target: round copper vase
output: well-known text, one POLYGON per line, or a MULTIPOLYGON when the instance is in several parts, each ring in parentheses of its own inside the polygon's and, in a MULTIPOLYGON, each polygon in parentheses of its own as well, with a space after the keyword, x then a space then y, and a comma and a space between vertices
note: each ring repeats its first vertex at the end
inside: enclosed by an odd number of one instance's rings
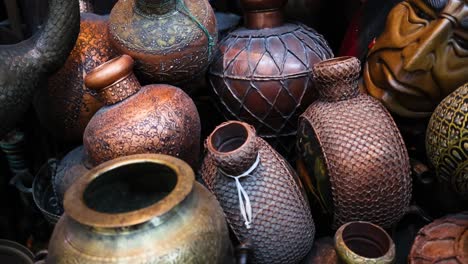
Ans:
POLYGON ((463 264, 468 263, 468 211, 444 217, 435 221, 424 227, 419 231, 411 249, 410 255, 408 259, 408 264, 424 264, 428 263, 449 264, 463 264))
POLYGON ((166 83, 177 85, 185 83, 188 91, 193 83, 188 83, 198 77, 203 76, 211 60, 214 47, 217 41, 216 19, 208 0, 119 0, 112 10, 109 19, 109 30, 112 42, 116 49, 121 53, 129 55, 136 60, 136 75, 146 83, 166 83))
POLYGON ((311 247, 314 239, 315 229, 305 194, 294 171, 285 160, 262 139, 256 136, 254 128, 244 122, 231 121, 219 125, 207 139, 205 144, 207 152, 202 169, 202 176, 209 189, 215 194, 223 209, 229 224, 240 242, 245 242, 251 244, 252 256, 248 262, 255 263, 297 263, 304 258, 311 247), (278 238, 282 235, 287 236, 286 240, 278 238))
POLYGON ((97 112, 90 121, 85 131, 83 140, 86 157, 93 166, 118 157, 134 154, 153 153, 159 153, 178 157, 190 164, 193 168, 197 168, 199 156, 201 126, 198 112, 193 102, 187 94, 177 87, 166 85, 149 85, 141 87, 132 71, 133 65, 133 59, 127 55, 123 55, 108 62, 96 68, 86 76, 85 83, 88 88, 97 91, 99 97, 106 105, 97 112))
POLYGON ((236 119, 253 125, 256 129, 258 134, 263 137, 274 137, 295 135, 297 126, 297 117, 316 99, 316 94, 312 80, 311 68, 315 63, 334 56, 323 37, 312 29, 304 25, 292 22, 284 23, 282 8, 287 1, 252 1, 244 0, 243 5, 245 26, 231 32, 220 42, 219 47, 209 71, 209 80, 220 109, 227 119, 236 119))
POLYGON ((117 263, 140 264, 177 262, 178 263, 231 263, 233 258, 227 227, 221 208, 215 198, 205 188, 195 181, 193 171, 188 164, 174 157, 158 154, 139 154, 116 159, 105 163, 93 169, 87 174, 76 181, 66 193, 64 202, 65 213, 55 227, 50 242, 47 262, 56 264, 75 263, 87 264, 94 263, 117 263))
POLYGON ((311 200, 313 211, 323 213, 328 216, 334 229, 345 223, 358 220, 368 221, 387 228, 398 222, 405 213, 409 205, 411 196, 411 187, 410 168, 408 154, 399 131, 387 110, 376 100, 368 95, 360 94, 357 85, 360 69, 359 59, 352 57, 341 57, 317 63, 313 69, 315 79, 320 96, 318 100, 309 107, 300 118, 297 143, 301 176, 311 200))

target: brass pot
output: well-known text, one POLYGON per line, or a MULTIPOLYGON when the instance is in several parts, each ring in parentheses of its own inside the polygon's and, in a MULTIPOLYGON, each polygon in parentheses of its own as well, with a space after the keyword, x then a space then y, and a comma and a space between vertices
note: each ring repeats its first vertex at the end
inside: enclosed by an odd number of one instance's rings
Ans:
POLYGON ((115 159, 96 167, 75 182, 66 193, 64 201, 65 212, 55 227, 49 247, 48 263, 129 263, 133 264, 174 262, 181 263, 230 263, 232 259, 232 250, 222 209, 214 197, 201 185, 195 181, 194 173, 188 164, 174 157, 160 154, 140 154, 115 159))

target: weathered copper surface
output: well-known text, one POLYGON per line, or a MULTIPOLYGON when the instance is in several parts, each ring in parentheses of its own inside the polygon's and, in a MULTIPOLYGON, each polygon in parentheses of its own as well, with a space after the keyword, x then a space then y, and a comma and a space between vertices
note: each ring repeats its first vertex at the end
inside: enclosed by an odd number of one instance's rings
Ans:
POLYGON ((195 169, 198 165, 201 124, 197 110, 193 102, 188 95, 178 88, 170 85, 150 85, 141 87, 132 72, 133 60, 126 54, 102 65, 87 75, 85 82, 88 88, 98 91, 98 95, 107 105, 99 110, 90 121, 84 133, 84 142, 85 154, 92 165, 97 165, 103 162, 119 157, 133 154, 152 153, 161 153, 178 157, 186 161, 195 169))
POLYGON ((296 263, 305 257, 312 246, 315 230, 307 200, 296 174, 286 161, 262 139, 256 136, 254 128, 244 122, 230 121, 219 125, 207 139, 205 144, 207 152, 202 168, 202 176, 209 189, 215 194, 221 205, 232 229, 240 242, 250 242, 253 257, 249 258, 249 263, 296 263), (238 176, 245 172, 252 168, 251 172, 239 179, 240 183, 250 199, 252 218, 249 229, 239 209, 239 195, 235 180, 226 175, 238 176), (285 239, 278 239, 281 234, 286 235, 285 239))
POLYGON ((337 228, 346 222, 359 220, 372 222, 384 227, 389 227, 398 222, 405 212, 409 204, 411 196, 411 180, 408 154, 399 131, 387 110, 375 99, 358 91, 357 82, 360 70, 359 60, 353 57, 340 57, 316 64, 313 69, 315 79, 320 96, 318 100, 310 106, 300 118, 297 143, 300 158, 305 167, 300 174, 309 193, 313 206, 317 212, 323 212, 330 217, 333 228, 337 228))
POLYGON ((447 264, 463 264, 468 263, 468 212, 462 212, 455 215, 450 215, 434 221, 420 230, 413 244, 408 260, 408 264, 426 264, 430 263, 447 264))
POLYGON ((395 6, 388 16, 385 30, 377 39, 375 44, 369 52, 364 74, 365 87, 370 94, 382 101, 389 110, 401 116, 414 118, 419 117, 428 117, 443 98, 468 81, 468 2, 464 0, 406 0, 395 6))
POLYGON ((316 95, 312 81, 311 68, 315 63, 334 56, 323 37, 312 29, 298 23, 283 23, 283 16, 280 9, 286 2, 285 0, 271 1, 249 1, 243 1, 246 25, 228 34, 220 43, 212 65, 209 71, 209 81, 218 101, 221 110, 227 119, 238 119, 253 125, 260 136, 271 137, 294 135, 297 127, 297 118, 313 101, 316 95))
POLYGON ((119 52, 132 56, 136 61, 136 72, 138 76, 150 83, 161 83, 178 84, 191 81, 195 78, 204 74, 211 59, 211 55, 217 40, 216 22, 212 8, 207 0, 120 0, 112 9, 109 20, 110 24, 109 28, 112 42, 119 52))
POLYGON ((84 130, 87 124, 96 111, 104 105, 97 99, 96 99, 92 91, 86 88, 84 81, 86 74, 99 65, 107 61, 116 55, 108 40, 107 17, 97 15, 88 13, 81 13, 80 33, 74 48, 62 68, 49 78, 47 89, 41 90, 40 100, 36 103, 36 107, 40 113, 41 121, 44 122, 46 127, 58 137, 70 141, 81 142, 84 130))
POLYGON ((0 137, 2 137, 11 130, 13 129, 17 122, 27 110, 32 100, 34 91, 38 83, 60 67, 65 61, 68 54, 72 49, 79 31, 79 10, 78 1, 74 0, 49 0, 49 8, 48 19, 42 27, 40 31, 31 38, 17 44, 0 46, 0 117, 1 121, 0 130, 0 137))
POLYGON ((115 159, 100 165, 76 181, 66 193, 64 202, 65 213, 57 224, 51 237, 47 262, 56 264, 75 263, 85 264, 90 263, 126 263, 130 264, 177 263, 232 263, 233 257, 226 223, 219 203, 204 187, 195 181, 194 173, 188 164, 174 157, 157 154, 139 154, 115 159))
POLYGON ((468 128, 468 83, 455 91, 443 100, 435 110, 429 123, 426 135, 426 146, 427 154, 431 162, 434 166, 439 180, 443 181, 449 184, 455 192, 466 199, 468 199, 468 177, 466 176, 468 172, 468 128))

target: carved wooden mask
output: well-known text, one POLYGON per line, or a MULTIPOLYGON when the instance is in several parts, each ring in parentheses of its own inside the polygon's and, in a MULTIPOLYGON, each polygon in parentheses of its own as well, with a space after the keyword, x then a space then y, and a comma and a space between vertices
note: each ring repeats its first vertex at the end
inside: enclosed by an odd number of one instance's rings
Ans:
POLYGON ((369 93, 383 102, 390 111, 405 117, 428 117, 442 99, 464 83, 468 82, 468 0, 406 0, 395 6, 389 14, 384 31, 377 39, 374 45, 369 52, 368 59, 364 69, 364 84, 369 93))

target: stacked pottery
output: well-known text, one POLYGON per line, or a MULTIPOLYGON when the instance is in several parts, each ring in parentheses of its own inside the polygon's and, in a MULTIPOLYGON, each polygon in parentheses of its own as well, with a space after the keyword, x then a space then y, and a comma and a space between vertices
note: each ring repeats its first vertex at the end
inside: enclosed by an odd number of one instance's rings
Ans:
POLYGON ((378 101, 367 95, 360 94, 357 85, 360 69, 360 61, 353 57, 342 57, 317 63, 313 68, 314 76, 320 96, 318 100, 309 107, 300 118, 297 142, 300 158, 299 163, 300 175, 309 193, 314 209, 318 212, 325 212, 335 229, 346 222, 359 220, 371 222, 387 228, 398 222, 408 209, 411 195, 411 184, 409 158, 401 136, 389 113, 378 101))
POLYGON ((217 40, 216 22, 214 13, 208 1, 203 0, 119 0, 112 10, 109 19, 110 23, 109 30, 112 43, 119 52, 129 55, 136 60, 136 72, 140 80, 151 83, 167 83, 177 85, 185 83, 191 85, 190 81, 203 76, 211 60, 213 50, 217 40))
MULTIPOLYGON (((103 106, 102 102, 95 98, 95 94, 84 85, 84 79, 87 73, 99 65, 107 61, 116 55, 108 39, 108 26, 107 17, 97 15, 90 13, 81 13, 80 32, 75 45, 63 67, 48 79, 47 89, 42 89, 35 103, 40 116, 41 122, 56 136, 66 141, 81 142, 83 133, 87 124, 97 110, 103 106)), ((82 12, 91 12, 92 4, 88 1, 80 1, 80 8, 82 12)))
POLYGON ((311 247, 314 239, 315 229, 306 197, 298 178, 293 170, 285 160, 262 139, 256 136, 254 128, 244 122, 230 121, 219 125, 206 140, 207 155, 204 160, 202 171, 202 176, 210 191, 214 193, 221 205, 227 218, 228 223, 239 241, 250 243, 252 252, 251 263, 297 263, 304 258, 311 247), (279 239, 278 235, 287 235, 287 239, 279 239))
POLYGON ((448 184, 457 195, 463 199, 468 200, 468 177, 466 176, 468 172, 468 129, 467 125, 468 119, 468 83, 455 91, 444 99, 435 110, 431 118, 427 129, 426 138, 426 148, 427 154, 432 164, 434 165, 437 177, 443 184, 448 184))
POLYGON ((232 118, 246 122, 254 126, 260 136, 267 138, 295 135, 297 126, 297 117, 315 100, 316 94, 312 80, 311 67, 316 63, 333 55, 325 40, 312 29, 304 25, 296 23, 285 23, 282 10, 287 1, 261 1, 243 0, 242 4, 244 11, 245 26, 231 32, 220 42, 218 51, 209 71, 209 81, 214 92, 221 111, 228 119, 232 118))
POLYGON ((68 263, 119 263, 132 264, 155 263, 232 263, 232 250, 227 227, 222 210, 215 198, 201 185, 195 181, 194 173, 188 164, 176 158, 159 154, 140 154, 115 159, 96 167, 75 182, 66 193, 64 202, 65 212, 56 225, 50 241, 47 263, 63 264, 68 263))

